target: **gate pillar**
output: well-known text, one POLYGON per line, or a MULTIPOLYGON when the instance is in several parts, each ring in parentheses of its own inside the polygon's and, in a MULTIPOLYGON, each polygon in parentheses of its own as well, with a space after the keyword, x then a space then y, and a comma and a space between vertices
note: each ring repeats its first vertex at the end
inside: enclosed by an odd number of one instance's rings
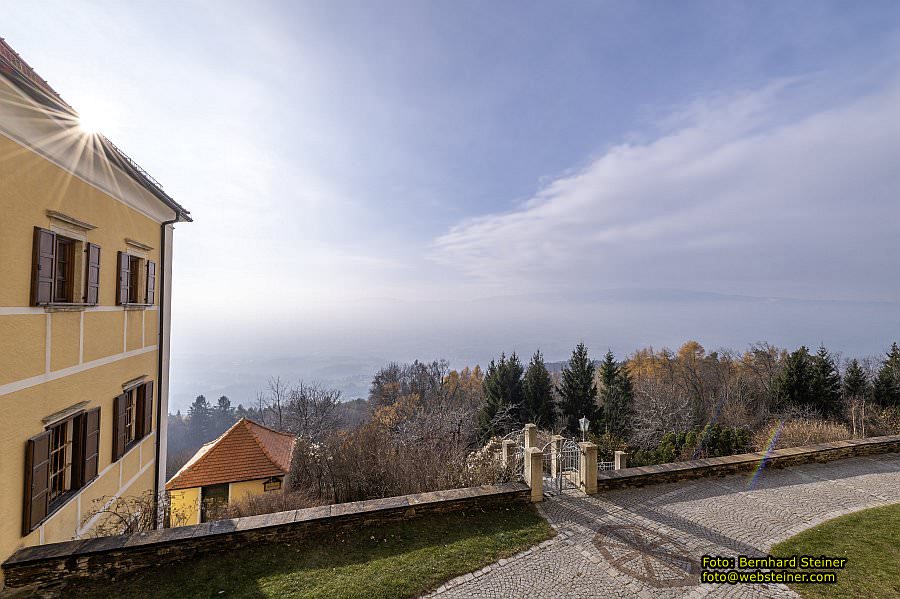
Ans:
POLYGON ((564 438, 560 435, 555 435, 551 437, 551 443, 550 474, 552 478, 556 478, 558 473, 558 466, 564 438))
POLYGON ((504 468, 508 467, 514 460, 516 449, 516 443, 512 440, 505 440, 502 442, 501 455, 501 463, 504 468))
POLYGON ((524 446, 526 450, 533 447, 537 447, 537 425, 530 423, 525 425, 524 430, 524 446))
POLYGON ((543 453, 539 448, 533 447, 525 449, 525 480, 531 490, 531 502, 539 502, 543 501, 543 453))
POLYGON ((587 494, 597 494, 597 458, 598 450, 597 445, 590 442, 579 443, 580 453, 578 479, 578 483, 581 490, 587 494))
POLYGON ((619 470, 627 468, 627 452, 621 451, 615 451, 614 464, 615 470, 619 470))

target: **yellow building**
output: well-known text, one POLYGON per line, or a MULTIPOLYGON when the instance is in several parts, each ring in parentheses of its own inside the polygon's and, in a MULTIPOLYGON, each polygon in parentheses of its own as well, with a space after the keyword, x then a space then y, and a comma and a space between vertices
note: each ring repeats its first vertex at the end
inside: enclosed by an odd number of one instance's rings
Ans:
POLYGON ((104 137, 80 129, 76 112, 4 42, 0 39, 0 402, 4 407, 0 425, 0 561, 21 547, 85 537, 96 522, 90 513, 109 499, 158 491, 165 474, 165 434, 168 396, 169 314, 173 223, 191 220, 188 212, 169 197, 154 180, 104 137))
POLYGON ((289 470, 295 436, 280 432, 243 418, 218 438, 204 445, 166 484, 170 499, 170 522, 172 526, 196 524, 206 521, 207 511, 220 505, 254 495, 259 495, 269 492, 282 492, 283 481, 289 470))

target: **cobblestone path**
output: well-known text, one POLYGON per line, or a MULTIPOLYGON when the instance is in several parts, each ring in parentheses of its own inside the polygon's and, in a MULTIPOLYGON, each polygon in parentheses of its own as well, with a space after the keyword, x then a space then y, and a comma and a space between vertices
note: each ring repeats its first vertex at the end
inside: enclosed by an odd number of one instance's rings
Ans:
POLYGON ((763 471, 755 480, 749 476, 730 476, 602 493, 592 497, 573 492, 546 499, 538 508, 559 533, 555 538, 518 555, 448 582, 431 595, 441 598, 532 598, 720 597, 797 597, 784 585, 699 585, 699 562, 701 555, 765 555, 772 545, 825 520, 865 508, 900 502, 900 453, 763 471))

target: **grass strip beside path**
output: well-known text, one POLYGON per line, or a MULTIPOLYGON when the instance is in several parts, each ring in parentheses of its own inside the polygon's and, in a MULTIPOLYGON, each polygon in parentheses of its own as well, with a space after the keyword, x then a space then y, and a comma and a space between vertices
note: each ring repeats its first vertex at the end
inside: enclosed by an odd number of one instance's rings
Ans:
POLYGON ((803 555, 837 557, 847 557, 848 561, 844 569, 836 571, 837 584, 800 584, 790 585, 793 590, 805 598, 857 598, 875 599, 900 597, 900 504, 887 506, 869 509, 831 520, 803 532, 773 547, 771 552, 772 556, 787 557, 794 555, 803 555))
POLYGON ((273 544, 219 553, 139 572, 107 585, 84 585, 66 592, 67 596, 86 598, 223 597, 261 598, 388 598, 415 597, 456 576, 479 569, 501 558, 511 556, 554 535, 548 523, 530 506, 515 505, 484 510, 427 515, 408 521, 366 527, 338 533, 334 537, 303 541, 289 545, 273 544))

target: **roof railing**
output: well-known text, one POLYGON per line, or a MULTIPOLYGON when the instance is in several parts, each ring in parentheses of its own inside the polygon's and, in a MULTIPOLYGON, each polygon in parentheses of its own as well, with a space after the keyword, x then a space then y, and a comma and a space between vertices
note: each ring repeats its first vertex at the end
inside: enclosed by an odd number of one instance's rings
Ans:
POLYGON ((105 135, 99 134, 105 142, 109 144, 114 151, 126 162, 148 181, 161 191, 164 191, 163 186, 143 168, 133 159, 111 141, 105 135))

